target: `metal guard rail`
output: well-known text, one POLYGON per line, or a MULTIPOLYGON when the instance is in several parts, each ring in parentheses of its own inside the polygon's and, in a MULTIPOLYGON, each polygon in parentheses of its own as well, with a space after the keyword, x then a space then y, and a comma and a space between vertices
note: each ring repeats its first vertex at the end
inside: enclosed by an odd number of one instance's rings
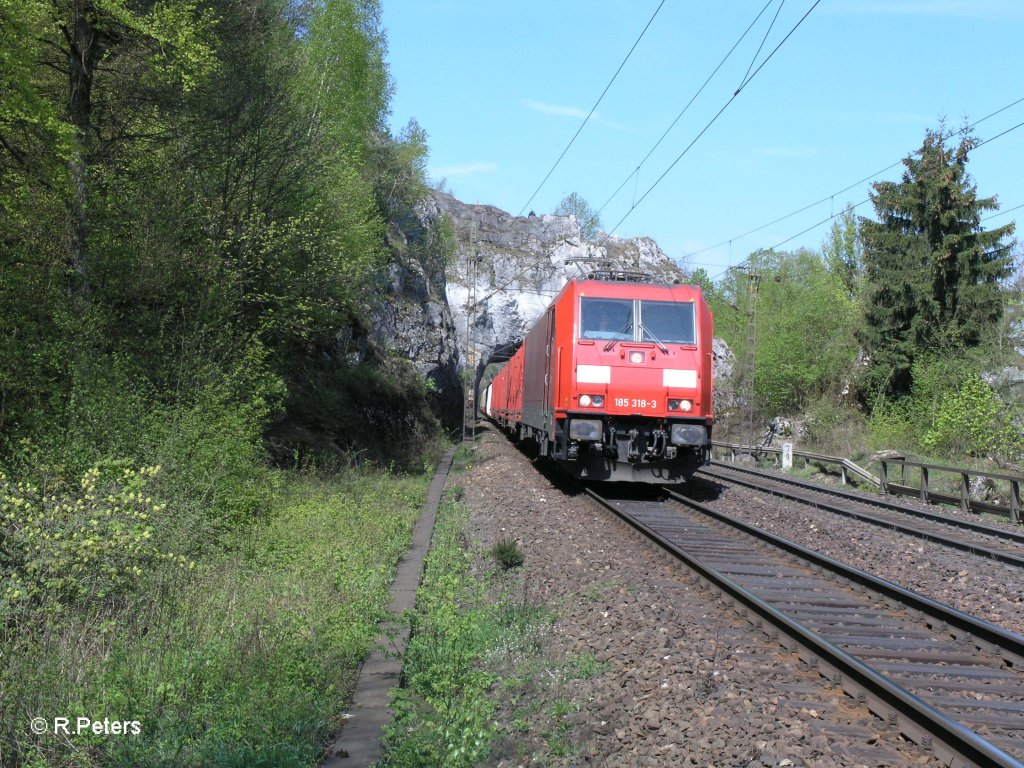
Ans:
MULTIPOLYGON (((919 498, 922 502, 958 506, 964 512, 978 513, 985 512, 1009 518, 1011 522, 1019 524, 1023 522, 1020 486, 1024 480, 1021 476, 933 464, 907 460, 903 457, 882 457, 878 459, 881 466, 881 477, 876 477, 847 459, 794 450, 792 454, 805 460, 837 465, 841 470, 843 484, 848 482, 848 473, 852 473, 874 484, 885 494, 912 496, 919 498), (999 505, 971 498, 969 492, 971 477, 982 477, 1007 483, 1009 487, 1009 505, 999 505), (960 475, 959 495, 945 494, 931 490, 929 484, 932 472, 942 472, 960 475), (907 467, 919 468, 920 474, 920 484, 916 488, 907 484, 907 467), (901 469, 900 483, 890 481, 890 466, 901 469)), ((782 448, 763 446, 753 446, 716 441, 712 441, 712 447, 730 451, 733 462, 737 453, 746 453, 754 455, 769 453, 781 454, 782 448)))
POLYGON ((1007 517, 1014 523, 1022 523, 1020 487, 1024 477, 1014 475, 911 461, 901 457, 880 458, 882 488, 884 492, 917 497, 925 503, 942 503, 959 506, 962 511, 975 513, 986 512, 1007 517), (971 498, 969 492, 971 477, 981 477, 1008 483, 1009 487, 1009 505, 998 505, 971 498), (959 495, 952 495, 932 491, 929 486, 931 472, 941 472, 959 475, 959 495), (907 467, 917 467, 920 472, 920 482, 917 489, 907 484, 907 467), (896 483, 889 481, 890 465, 901 469, 901 482, 896 483))
MULTIPOLYGON (((848 484, 849 474, 853 474, 872 484, 877 487, 882 488, 882 482, 879 478, 845 458, 829 456, 805 451, 793 450, 792 455, 808 461, 813 461, 828 464, 833 464, 839 467, 843 485, 848 484)), ((731 460, 734 461, 737 453, 746 453, 754 455, 761 453, 771 453, 781 455, 783 449, 769 446, 753 446, 715 441, 711 441, 712 448, 728 449, 731 453, 731 460)))

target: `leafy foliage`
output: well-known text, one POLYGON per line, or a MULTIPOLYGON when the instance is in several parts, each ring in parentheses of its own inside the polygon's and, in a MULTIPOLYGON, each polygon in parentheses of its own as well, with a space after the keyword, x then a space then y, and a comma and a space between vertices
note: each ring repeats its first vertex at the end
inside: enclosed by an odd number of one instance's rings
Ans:
POLYGON ((595 240, 601 227, 601 223, 598 213, 592 209, 589 203, 576 192, 572 192, 560 201, 553 212, 557 215, 574 216, 580 226, 583 237, 589 240, 595 240))
MULTIPOLYGON (((396 139, 383 128, 391 92, 378 0, 53 0, 0 0, 0 460, 0 647, 0 749, 5 765, 310 764, 380 614, 384 583, 402 545, 409 509, 355 483, 294 511, 276 494, 285 482, 268 460, 342 468, 358 459, 420 471, 439 430, 431 395, 415 368, 368 344, 364 316, 388 264, 389 218, 412 210, 425 193, 425 135, 417 128, 396 139), (148 716, 142 740, 76 743, 71 756, 55 742, 26 741, 25 719, 43 710, 73 715, 115 711, 148 716), (354 515, 344 493, 368 500, 359 526, 346 527, 336 515, 354 515), (325 535, 345 529, 352 541, 325 535)), ((442 231, 415 256, 443 260, 448 246, 442 231)))
POLYGON ((865 279, 865 325, 858 335, 871 359, 861 386, 871 398, 878 394, 905 394, 910 391, 912 362, 926 349, 953 350, 980 345, 1004 312, 999 282, 1008 272, 1010 246, 1004 241, 1014 232, 1012 223, 986 232, 981 226, 981 214, 998 207, 994 198, 979 198, 965 167, 975 140, 966 137, 956 148, 947 147, 941 131, 928 131, 921 149, 906 161, 902 182, 877 182, 872 197, 879 221, 861 220, 864 243, 865 279))
POLYGON ((147 495, 149 482, 157 473, 160 467, 143 467, 137 470, 125 469, 111 480, 98 468, 91 468, 81 479, 77 494, 50 493, 25 482, 14 484, 0 473, 0 538, 4 543, 4 561, 0 569, 0 615, 8 615, 15 607, 25 603, 42 604, 46 610, 59 612, 66 604, 113 597, 136 585, 143 573, 154 561, 167 560, 186 565, 185 558, 162 551, 154 543, 152 521, 164 508, 147 495))
POLYGON ((957 390, 947 391, 943 397, 931 428, 922 438, 922 445, 931 452, 943 455, 986 457, 991 455, 1017 461, 1024 453, 1024 437, 1021 433, 1023 411, 1019 408, 1008 410, 989 385, 985 383, 976 372, 965 378, 957 390))
MULTIPOLYGON (((383 765, 395 768, 430 765, 464 767, 479 765, 488 753, 496 735, 494 686, 500 681, 499 663, 511 664, 507 677, 519 672, 526 657, 538 650, 537 631, 548 619, 524 597, 511 594, 516 572, 481 568, 466 544, 464 529, 468 521, 466 509, 449 498, 440 509, 413 620, 413 633, 407 650, 404 668, 408 686, 394 693, 395 722, 387 729, 383 765), (498 590, 489 593, 488 583, 498 590)), ((462 455, 462 462, 468 462, 472 456, 462 455)))
MULTIPOLYGON (((755 390, 758 411, 766 413, 794 412, 826 392, 835 393, 841 388, 844 373, 853 362, 856 352, 853 330, 857 317, 857 305, 849 298, 843 271, 833 272, 814 252, 800 251, 796 253, 759 252, 751 256, 761 277, 756 329, 755 390)), ((719 284, 708 288, 705 292, 714 313, 716 335, 724 337, 739 360, 743 358, 748 319, 741 309, 746 307, 747 276, 733 271, 719 284)))
MULTIPOLYGON (((308 477, 290 480, 271 501, 264 528, 250 532, 242 557, 206 561, 189 570, 169 561, 152 562, 141 576, 130 574, 132 589, 80 607, 59 612, 28 604, 6 614, 0 632, 6 660, 0 671, 0 744, 6 765, 39 764, 77 767, 158 765, 307 766, 315 762, 330 731, 339 726, 343 695, 376 635, 390 597, 388 587, 395 565, 407 545, 429 478, 349 471, 328 481, 308 477), (40 711, 93 718, 98 713, 119 713, 141 720, 141 735, 127 739, 81 737, 70 741, 33 737, 23 724, 40 711)), ((122 487, 137 511, 142 474, 135 473, 122 487)))
POLYGON ((396 719, 388 734, 384 766, 440 765, 466 768, 475 765, 486 755, 495 732, 493 717, 495 706, 488 693, 493 676, 480 667, 480 659, 487 647, 486 627, 491 620, 487 606, 482 604, 482 583, 470 574, 471 554, 460 544, 460 533, 465 522, 465 511, 449 503, 443 505, 425 566, 425 577, 417 596, 416 621, 405 659, 406 688, 396 692, 394 703, 396 719))
POLYGON ((863 274, 863 243, 857 218, 853 212, 853 204, 848 204, 837 221, 832 224, 828 236, 821 249, 823 259, 830 273, 841 277, 850 299, 854 299, 859 296, 863 274))

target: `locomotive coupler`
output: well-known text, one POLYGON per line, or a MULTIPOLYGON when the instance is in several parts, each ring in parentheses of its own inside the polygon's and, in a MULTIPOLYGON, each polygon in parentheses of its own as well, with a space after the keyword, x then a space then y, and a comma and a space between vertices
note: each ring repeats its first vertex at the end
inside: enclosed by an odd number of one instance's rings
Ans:
POLYGON ((605 434, 605 439, 603 449, 603 453, 606 458, 618 459, 619 454, 618 445, 616 439, 616 433, 614 427, 609 427, 605 434))
POLYGON ((641 457, 637 442, 639 435, 638 429, 634 428, 628 432, 629 439, 627 445, 627 460, 631 462, 639 461, 641 457))
POLYGON ((664 457, 668 443, 668 434, 662 429, 652 430, 651 436, 653 440, 649 452, 653 459, 659 459, 664 457))

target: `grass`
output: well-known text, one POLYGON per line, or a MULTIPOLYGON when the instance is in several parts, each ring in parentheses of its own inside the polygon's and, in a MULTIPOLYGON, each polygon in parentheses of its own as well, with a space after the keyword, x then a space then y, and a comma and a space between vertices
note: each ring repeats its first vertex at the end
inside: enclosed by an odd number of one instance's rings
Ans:
MULTIPOLYGON (((495 565, 486 553, 471 546, 467 538, 468 512, 459 500, 459 486, 451 487, 439 511, 423 582, 417 594, 417 608, 410 618, 413 632, 405 659, 406 687, 394 693, 393 706, 397 717, 387 731, 382 765, 394 768, 429 766, 460 768, 476 765, 488 755, 498 731, 495 716, 498 697, 514 696, 521 681, 516 672, 541 646, 540 637, 550 624, 550 618, 527 599, 526 576, 495 565)), ((472 449, 456 459, 456 467, 467 467, 473 464, 472 449)))
POLYGON ((522 566, 525 561, 525 556, 515 539, 511 538, 506 538, 499 541, 491 548, 490 553, 493 560, 504 570, 510 570, 522 566))
POLYGON ((389 600, 388 588, 396 563, 406 548, 430 477, 386 475, 350 470, 330 479, 288 475, 262 524, 241 539, 241 547, 187 573, 159 568, 120 602, 92 603, 88 610, 45 611, 29 608, 4 617, 0 647, 5 649, 0 682, 0 762, 8 766, 308 766, 315 763, 329 734, 337 727, 358 665, 370 648, 389 600), (32 735, 27 723, 34 717, 139 720, 142 733, 132 737, 83 735, 61 740, 52 734, 32 735))

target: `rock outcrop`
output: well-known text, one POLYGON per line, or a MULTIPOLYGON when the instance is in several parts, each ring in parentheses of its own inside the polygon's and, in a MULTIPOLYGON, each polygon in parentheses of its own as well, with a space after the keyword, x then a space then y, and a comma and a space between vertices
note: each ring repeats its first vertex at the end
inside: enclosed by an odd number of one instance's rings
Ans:
MULTIPOLYGON (((599 237, 597 241, 586 241, 575 216, 533 215, 519 218, 490 205, 469 205, 441 192, 435 192, 417 209, 416 220, 391 229, 392 261, 378 302, 370 310, 371 336, 376 345, 409 359, 436 390, 446 423, 453 425, 461 420, 462 382, 458 372, 467 364, 466 351, 471 349, 478 375, 488 361, 502 362, 515 348, 568 280, 601 268, 646 272, 667 283, 686 279, 685 273, 649 238, 599 237), (442 245, 435 242, 442 232, 450 241, 442 245)), ((721 339, 715 339, 714 351, 716 384, 727 409, 734 398, 727 386, 734 364, 732 353, 721 339)))
POLYGON ((409 360, 433 392, 442 422, 449 430, 461 424, 463 391, 459 372, 461 365, 460 347, 445 291, 444 259, 437 257, 437 246, 431 242, 435 221, 424 212, 418 220, 402 226, 393 226, 389 235, 392 259, 385 272, 377 299, 367 310, 371 339, 377 347, 409 360))
POLYGON ((667 282, 685 279, 685 273, 649 238, 600 238, 594 243, 583 238, 580 225, 574 216, 536 215, 517 217, 490 205, 467 205, 448 195, 436 192, 428 204, 427 218, 448 217, 456 235, 456 257, 447 270, 447 293, 461 349, 467 349, 467 330, 478 361, 502 358, 502 351, 517 344, 568 280, 609 264, 618 269, 648 272, 667 282), (471 299, 475 299, 475 311, 468 312, 471 299))

